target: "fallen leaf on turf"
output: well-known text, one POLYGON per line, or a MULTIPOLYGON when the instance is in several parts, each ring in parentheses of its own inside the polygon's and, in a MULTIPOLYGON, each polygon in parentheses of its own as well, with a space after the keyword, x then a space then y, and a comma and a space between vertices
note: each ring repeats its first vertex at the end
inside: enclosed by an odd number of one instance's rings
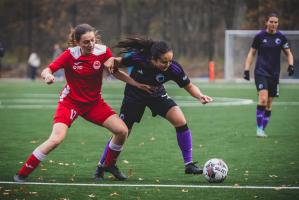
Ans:
POLYGON ((91 198, 94 198, 96 196, 93 194, 87 195, 91 198))
POLYGON ((156 138, 152 137, 151 136, 150 141, 154 141, 155 139, 156 138))
POLYGON ((144 146, 144 142, 141 142, 141 144, 140 142, 138 146, 144 146))
POLYGON ((188 193, 188 189, 182 189, 182 192, 186 193, 187 191, 188 193))
POLYGON ((22 160, 20 163, 19 161, 19 164, 23 164, 22 160))
POLYGON ((49 163, 54 163, 54 161, 53 160, 49 160, 49 163))
POLYGON ((9 195, 9 193, 5 192, 4 191, 3 195, 9 195))
POLYGON ((240 187, 240 185, 236 183, 236 185, 235 183, 233 187, 240 187))
POLYGON ((112 193, 111 192, 110 196, 118 196, 120 195, 116 192, 112 193))
POLYGON ((128 171, 128 177, 134 176, 133 175, 133 170, 130 168, 128 171))
POLYGON ((32 141, 29 142, 33 144, 37 143, 38 142, 34 140, 32 141))
POLYGON ((295 163, 296 162, 291 162, 288 164, 294 165, 295 163))
POLYGON ((46 171, 48 169, 45 168, 41 168, 42 171, 46 171))
POLYGON ((254 198, 258 198, 258 196, 254 196, 254 198))
POLYGON ((64 165, 64 163, 60 163, 62 162, 58 163, 58 165, 64 165))
POLYGON ((128 164, 129 162, 130 161, 124 160, 123 159, 123 163, 128 164))
POLYGON ((145 179, 142 178, 138 178, 139 181, 143 181, 145 179))
POLYGON ((160 182, 157 178, 156 181, 157 183, 161 183, 160 182))
POLYGON ((279 176, 275 175, 269 175, 270 178, 277 178, 279 176))

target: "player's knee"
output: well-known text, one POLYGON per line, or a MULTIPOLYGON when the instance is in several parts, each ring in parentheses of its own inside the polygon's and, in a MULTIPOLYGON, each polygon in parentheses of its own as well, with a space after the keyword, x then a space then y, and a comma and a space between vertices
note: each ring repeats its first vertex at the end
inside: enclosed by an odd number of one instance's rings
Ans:
POLYGON ((126 126, 122 126, 118 128, 114 133, 118 138, 122 138, 124 140, 127 138, 128 134, 128 128, 126 126))

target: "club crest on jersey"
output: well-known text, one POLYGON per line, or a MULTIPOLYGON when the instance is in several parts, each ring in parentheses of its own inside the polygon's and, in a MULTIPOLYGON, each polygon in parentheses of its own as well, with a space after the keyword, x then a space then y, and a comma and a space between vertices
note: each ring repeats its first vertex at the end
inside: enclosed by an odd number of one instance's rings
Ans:
POLYGON ((276 38, 275 41, 275 42, 277 45, 281 44, 281 39, 280 38, 276 38))
POLYGON ((97 70, 101 67, 101 62, 99 61, 95 61, 93 64, 93 68, 97 70))
POLYGON ((263 89, 264 87, 264 85, 263 84, 259 84, 258 87, 259 89, 263 89))
POLYGON ((165 81, 165 76, 162 74, 157 74, 155 78, 160 84, 162 82, 165 81))

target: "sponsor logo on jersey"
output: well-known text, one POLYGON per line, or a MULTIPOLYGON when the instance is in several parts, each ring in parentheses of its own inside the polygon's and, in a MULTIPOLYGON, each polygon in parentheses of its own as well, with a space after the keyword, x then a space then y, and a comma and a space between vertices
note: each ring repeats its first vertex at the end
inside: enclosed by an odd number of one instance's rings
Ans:
POLYGON ((161 82, 165 81, 165 76, 162 74, 157 74, 155 79, 160 83, 163 83, 161 82))
POLYGON ((263 41, 263 43, 267 43, 267 39, 263 39, 262 43, 263 41))
POLYGON ((286 49, 290 48, 288 43, 285 43, 283 46, 284 49, 286 49))
POLYGON ((101 62, 97 60, 93 63, 93 68, 97 70, 101 67, 101 62))
POLYGON ((143 75, 143 73, 142 69, 136 71, 138 72, 138 73, 143 75))
POLYGON ((79 64, 81 64, 81 62, 74 62, 73 70, 74 69, 75 70, 79 70, 83 69, 83 66, 79 64))
POLYGON ((281 39, 280 38, 276 38, 275 41, 275 42, 277 45, 281 44, 281 39))
POLYGON ((187 76, 186 74, 183 78, 183 80, 187 80, 187 76))

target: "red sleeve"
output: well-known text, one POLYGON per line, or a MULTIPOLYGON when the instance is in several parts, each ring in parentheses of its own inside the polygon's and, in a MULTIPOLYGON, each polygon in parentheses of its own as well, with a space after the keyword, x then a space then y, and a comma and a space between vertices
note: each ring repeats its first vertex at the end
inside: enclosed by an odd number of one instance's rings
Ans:
POLYGON ((50 63, 48 67, 49 67, 52 72, 53 73, 59 69, 61 68, 65 68, 67 65, 68 61, 70 57, 70 53, 69 50, 64 51, 58 58, 57 58, 51 63, 50 63))
POLYGON ((112 53, 110 49, 110 48, 107 47, 106 50, 106 54, 105 61, 114 55, 112 53))

